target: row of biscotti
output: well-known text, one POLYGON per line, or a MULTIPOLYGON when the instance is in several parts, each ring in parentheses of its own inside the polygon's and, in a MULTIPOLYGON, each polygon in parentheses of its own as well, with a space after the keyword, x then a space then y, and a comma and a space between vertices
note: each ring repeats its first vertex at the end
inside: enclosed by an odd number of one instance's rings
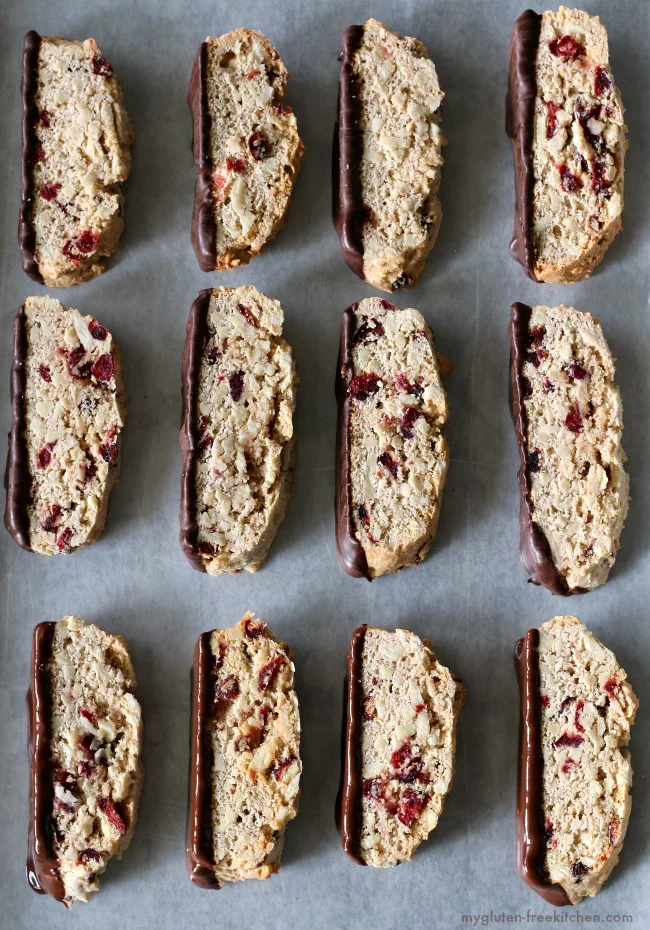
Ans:
MULTIPOLYGON (((518 866, 523 879, 553 905, 573 904, 599 890, 619 858, 630 814, 631 764, 626 750, 638 702, 615 658, 575 617, 557 617, 518 641, 514 656, 521 692, 521 731, 517 818, 518 866)), ((41 623, 35 628, 29 706, 30 812, 27 876, 32 888, 70 905, 87 900, 112 855, 119 858, 132 838, 145 771, 140 760, 142 722, 131 661, 124 641, 71 616, 56 623, 41 623)), ((186 857, 191 882, 202 888, 219 888, 226 882, 266 878, 278 870, 286 825, 297 813, 301 770, 299 713, 289 648, 271 637, 266 625, 249 612, 234 628, 203 633, 196 646, 193 663, 189 792, 186 857)), ((430 643, 405 630, 388 631, 363 625, 352 635, 345 687, 341 784, 336 803, 336 821, 345 851, 359 864, 386 868, 409 859, 437 824, 454 775, 457 722, 466 692, 461 682, 438 660, 430 643)))
MULTIPOLYGON (((181 544, 193 567, 210 575, 260 568, 287 507, 294 456, 293 414, 297 379, 290 346, 282 339, 283 312, 280 304, 250 287, 204 290, 191 307, 183 363, 181 544)), ((597 319, 568 307, 547 308, 513 304, 511 324, 511 404, 521 456, 521 555, 532 580, 559 594, 580 593, 604 583, 613 564, 628 506, 628 478, 623 466, 621 398, 614 380, 614 363, 597 319)), ((442 431, 449 413, 441 377, 451 366, 436 350, 433 333, 417 309, 399 309, 383 298, 368 298, 344 311, 336 384, 339 409, 336 480, 336 542, 341 565, 351 575, 371 579, 421 562, 436 533, 450 453, 442 431)), ((105 326, 49 298, 29 298, 15 320, 11 423, 5 525, 21 547, 46 554, 66 553, 97 539, 104 525, 110 489, 117 476, 125 403, 117 351, 105 326)))
MULTIPOLYGON (((625 131, 622 102, 610 72, 607 36, 599 17, 561 7, 559 12, 525 13, 515 23, 511 45, 507 121, 515 159, 516 211, 512 251, 535 281, 568 282, 587 277, 621 228, 625 131)), ((387 292, 416 283, 441 226, 442 212, 438 194, 445 141, 440 128, 442 93, 433 63, 419 40, 397 35, 372 18, 362 26, 351 26, 344 33, 334 160, 334 217, 346 263, 367 282, 387 292)), ((120 185, 129 174, 132 129, 113 70, 93 40, 71 42, 30 32, 24 44, 22 190, 19 234, 25 272, 47 286, 82 283, 105 269, 101 258, 116 251, 123 224, 120 185)), ((284 102, 288 73, 273 45, 260 32, 241 29, 202 43, 192 69, 188 99, 194 118, 194 148, 197 176, 191 239, 200 267, 207 272, 245 265, 282 226, 303 153, 294 113, 284 102)))

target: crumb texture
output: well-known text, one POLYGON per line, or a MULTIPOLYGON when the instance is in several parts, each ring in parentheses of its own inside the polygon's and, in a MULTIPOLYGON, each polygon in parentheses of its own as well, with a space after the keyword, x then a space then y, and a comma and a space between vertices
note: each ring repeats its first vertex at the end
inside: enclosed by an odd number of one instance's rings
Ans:
POLYGON ((442 218, 442 211, 438 193, 443 162, 442 149, 446 142, 440 128, 441 106, 443 98, 434 64, 428 57, 426 49, 417 39, 397 35, 373 18, 364 25, 363 37, 353 63, 361 106, 361 129, 363 133, 363 154, 360 170, 365 221, 362 232, 364 279, 377 288, 388 291, 413 284, 419 279, 426 257, 434 245, 442 218))
POLYGON ((361 670, 363 701, 361 748, 363 787, 362 805, 361 856, 368 865, 386 868, 411 859, 418 846, 436 826, 453 779, 457 721, 466 690, 437 659, 429 643, 404 630, 388 631, 369 627, 365 634, 361 670))
POLYGON ((303 146, 298 134, 296 117, 283 101, 289 75, 277 51, 265 36, 253 30, 239 29, 219 38, 207 40, 207 96, 211 125, 209 148, 213 175, 212 191, 216 231, 217 271, 246 264, 281 229, 302 158, 303 146))
POLYGON ((572 904, 597 893, 617 863, 630 816, 632 772, 629 753, 621 747, 627 746, 638 703, 624 672, 613 655, 576 617, 564 616, 545 623, 540 630, 539 660, 542 713, 543 801, 546 835, 546 867, 550 881, 563 886, 572 904))
POLYGON ((210 640, 214 697, 212 716, 208 723, 206 737, 213 762, 211 773, 211 812, 212 844, 216 877, 223 882, 263 879, 278 871, 286 826, 297 814, 299 785, 302 766, 299 754, 300 726, 297 698, 294 689, 294 668, 287 645, 275 641, 266 625, 249 612, 234 628, 213 632, 210 640))
POLYGON ((350 479, 354 530, 366 554, 370 576, 374 577, 422 561, 436 532, 449 457, 447 443, 441 432, 448 415, 446 395, 441 383, 433 334, 418 309, 399 310, 383 298, 368 298, 356 305, 356 323, 352 344, 353 374, 347 385, 351 401, 350 422, 350 479))
POLYGON ((34 197, 32 220, 36 235, 35 258, 46 286, 69 286, 86 281, 106 270, 102 258, 117 251, 123 226, 123 201, 119 186, 128 176, 131 167, 130 148, 133 138, 131 122, 124 108, 121 90, 111 65, 102 55, 93 38, 82 42, 70 42, 58 37, 41 39, 38 60, 38 81, 35 103, 39 115, 35 130, 37 138, 37 159, 34 165, 34 197))
POLYGON ((51 698, 50 739, 54 800, 52 841, 65 891, 64 903, 69 907, 76 901, 87 901, 90 893, 99 889, 98 877, 111 857, 120 858, 132 839, 144 773, 140 760, 142 724, 141 709, 134 695, 136 682, 127 646, 121 637, 112 635, 69 615, 56 624, 51 657, 47 666, 51 698))
POLYGON ((539 280, 555 283, 566 283, 588 277, 620 229, 623 204, 623 167, 626 142, 623 105, 610 68, 606 29, 600 19, 578 10, 561 7, 559 11, 543 13, 536 65, 537 95, 535 100, 533 161, 534 169, 533 239, 535 252, 535 273, 539 280))
POLYGON ((247 569, 255 572, 263 561, 286 510, 293 464, 293 416, 297 378, 290 347, 282 338, 283 313, 280 304, 250 287, 214 289, 210 299, 198 388, 198 417, 199 453, 195 476, 199 552, 210 575, 247 569))
POLYGON ((570 588, 592 589, 605 582, 614 561, 628 507, 628 477, 624 469, 625 456, 622 447, 622 405, 619 391, 614 380, 614 362, 598 321, 591 315, 563 305, 555 308, 539 306, 532 308, 528 337, 529 349, 522 367, 527 425, 527 467, 534 521, 546 535, 554 563, 570 588))
POLYGON ((25 437, 27 446, 30 493, 28 508, 30 546, 34 551, 48 555, 66 553, 95 541, 104 529, 110 491, 118 476, 121 435, 126 413, 119 357, 109 331, 92 316, 84 316, 51 298, 28 298, 24 306, 27 337, 25 412, 25 437))

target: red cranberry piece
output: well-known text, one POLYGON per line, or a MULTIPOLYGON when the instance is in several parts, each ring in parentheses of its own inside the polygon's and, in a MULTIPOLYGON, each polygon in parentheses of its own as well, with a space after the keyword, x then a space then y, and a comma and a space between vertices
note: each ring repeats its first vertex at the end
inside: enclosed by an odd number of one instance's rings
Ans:
POLYGON ((532 386, 530 380, 525 377, 521 377, 521 388, 523 397, 527 397, 532 395, 532 386))
POLYGON ((579 722, 580 715, 584 707, 584 700, 578 700, 576 706, 574 717, 574 725, 577 731, 580 733, 584 732, 584 726, 579 722))
POLYGON ((58 769, 54 775, 56 782, 72 793, 75 794, 77 790, 77 783, 75 778, 68 770, 58 769))
POLYGON ((584 380, 588 377, 588 373, 586 369, 578 362, 574 360, 569 366, 568 372, 571 377, 576 380, 584 380))
POLYGON ((258 70, 256 69, 252 69, 247 75, 247 80, 251 80, 255 77, 260 75, 262 73, 258 70))
POLYGON ((363 372, 354 376, 350 382, 348 388, 350 395, 355 399, 359 401, 364 401, 379 391, 380 379, 374 372, 363 372))
POLYGON ((244 392, 244 375, 243 371, 237 371, 229 376, 229 388, 232 399, 236 402, 240 400, 244 392))
POLYGON ((92 373, 97 380, 103 383, 107 383, 115 376, 115 362, 113 356, 110 354, 105 354, 96 360, 91 369, 92 373))
POLYGON ((250 309, 242 304, 238 304, 238 310, 246 320, 246 321, 250 326, 255 327, 257 326, 257 322, 250 309))
POLYGON ((59 183, 55 183, 50 185, 43 185, 39 190, 39 194, 42 199, 49 202, 54 200, 63 186, 59 183))
POLYGON ((79 709, 81 716, 88 720, 95 726, 97 725, 98 719, 97 715, 83 707, 79 709))
POLYGON ((380 778, 366 778, 363 783, 363 796, 378 802, 385 800, 385 796, 386 786, 384 780, 380 778))
POLYGON ((211 346, 206 355, 206 362, 211 365, 216 364, 221 356, 221 352, 215 346, 211 346))
POLYGON ((233 158, 227 157, 225 163, 227 169, 235 173, 240 173, 244 171, 246 167, 246 161, 241 158, 233 158))
POLYGON ((261 722, 263 726, 266 726, 267 721, 272 711, 271 707, 266 705, 262 705, 259 710, 259 717, 261 722))
POLYGON ((386 299, 380 299, 380 306, 384 309, 393 311, 397 310, 397 307, 386 299))
MULTIPOLYGON (((586 110, 582 99, 578 99, 575 106, 575 115, 582 128, 585 139, 594 150, 600 153, 606 148, 604 139, 602 136, 594 134, 589 127, 589 121, 592 119, 599 119, 601 112, 601 105, 597 104, 589 110, 586 110)), ((586 167, 581 155, 581 161, 584 170, 586 167)))
POLYGON ((574 174, 570 170, 566 164, 556 164, 556 167, 560 174, 562 188, 566 192, 573 192, 582 187, 582 181, 574 174))
POLYGON ((363 526, 368 529, 370 526, 370 516, 366 504, 362 503, 359 507, 357 512, 360 520, 363 526))
POLYGON ((557 129, 557 113, 560 108, 559 105, 552 101, 546 102, 547 111, 546 138, 550 139, 554 136, 557 129))
POLYGON ((376 711, 373 703, 373 699, 371 695, 367 695, 363 700, 362 705, 362 719, 368 721, 373 720, 376 716, 376 711))
POLYGON ((260 621, 249 619, 244 622, 244 633, 249 639, 254 640, 263 635, 267 627, 267 623, 260 621))
POLYGON ((550 703, 550 699, 549 699, 548 695, 542 695, 541 700, 542 707, 546 708, 549 707, 550 703))
POLYGON ((422 416, 422 413, 415 407, 412 406, 407 408, 400 423, 399 430, 401 434, 405 439, 409 439, 413 438, 414 432, 414 425, 418 418, 422 416))
POLYGON ((545 822, 545 841, 548 842, 551 840, 555 832, 555 828, 553 822, 547 818, 545 822))
POLYGON ((95 755, 91 747, 94 738, 91 733, 86 733, 77 740, 77 747, 81 750, 87 755, 95 755))
POLYGON ((390 761, 395 773, 395 777, 402 783, 410 783, 417 780, 422 773, 422 762, 420 757, 413 757, 410 743, 406 742, 400 749, 392 752, 390 761))
POLYGON ((210 556, 214 556, 215 552, 214 548, 212 544, 206 541, 203 541, 198 546, 198 552, 210 556))
POLYGON ((576 699, 573 695, 565 698, 562 702, 560 706, 560 713, 564 713, 567 709, 576 699))
POLYGON ((53 531, 58 527, 62 513, 62 509, 60 505, 56 504, 53 504, 50 513, 43 521, 40 525, 43 530, 47 532, 53 531))
POLYGON ((39 163, 45 160, 45 155, 43 147, 40 143, 36 143, 35 147, 33 160, 34 164, 39 163))
POLYGON ((395 382, 399 391, 420 397, 424 392, 424 390, 420 384, 416 383, 415 384, 411 383, 405 373, 398 373, 395 378, 395 382))
POLYGON ((101 798, 98 802, 98 806, 118 832, 123 836, 126 832, 126 826, 122 817, 118 811, 113 801, 107 798, 101 798))
POLYGON ((544 379, 543 386, 544 390, 548 392, 553 392, 555 389, 554 383, 546 376, 544 379))
POLYGON ((83 361, 86 357, 85 349, 81 345, 66 353, 64 349, 62 353, 67 355, 67 366, 69 374, 73 377, 79 380, 86 381, 89 379, 91 371, 91 364, 89 360, 83 361))
POLYGON ((591 160, 592 170, 592 188, 595 193, 601 193, 607 190, 611 187, 611 182, 605 177, 606 169, 605 165, 599 158, 594 158, 591 160))
POLYGON ((589 872, 589 868, 581 862, 579 861, 572 866, 571 873, 574 878, 579 879, 583 876, 589 872))
POLYGON ((283 664, 283 660, 282 656, 277 656, 261 668, 259 673, 258 682, 260 691, 265 691, 270 688, 276 676, 283 664))
POLYGON ((581 735, 565 733, 555 740, 553 744, 555 748, 570 747, 577 747, 584 743, 584 739, 581 735))
POLYGON ((107 338, 108 332, 106 328, 93 318, 90 322, 88 328, 91 336, 96 340, 103 341, 107 338))
POLYGON ((546 327, 542 325, 543 326, 533 327, 529 330, 528 337, 528 344, 532 346, 538 347, 542 345, 546 336, 546 327))
POLYGON ((117 445, 113 442, 105 442, 100 445, 100 454, 105 462, 110 463, 116 459, 117 455, 117 445))
POLYGON ((398 820, 407 827, 411 826, 416 819, 425 802, 425 798, 419 795, 411 789, 408 789, 402 796, 399 803, 397 815, 398 820))
POLYGON ((238 681, 233 674, 229 674, 226 678, 215 687, 215 695, 218 700, 223 701, 230 701, 234 700, 239 696, 240 690, 238 681))
POLYGON ((584 427, 583 421, 578 403, 574 402, 566 416, 565 423, 566 426, 571 432, 578 433, 582 432, 584 427))
POLYGON ((601 66, 597 66, 595 70, 595 85, 594 89, 597 96, 601 96, 612 88, 612 82, 605 68, 601 66))
POLYGON ((44 128, 50 128, 51 122, 51 114, 46 110, 44 109, 39 112, 37 120, 44 128))
POLYGON ((78 250, 83 253, 91 253, 95 251, 97 247, 99 239, 98 235, 90 230, 86 230, 78 237, 75 244, 78 250))
POLYGON ((270 143, 265 133, 260 130, 255 130, 250 136, 248 140, 248 150, 255 160, 260 161, 265 159, 270 155, 271 149, 270 143))
POLYGON ((91 862, 96 862, 103 863, 103 857, 100 852, 91 848, 89 848, 84 850, 80 851, 76 861, 77 866, 91 862))
POLYGON ((39 366, 39 371, 41 378, 45 381, 49 383, 51 382, 51 373, 49 367, 42 363, 39 366))
POLYGON ((375 318, 368 318, 360 325, 355 334, 353 340, 353 346, 366 342, 376 342, 385 332, 382 324, 375 318))
POLYGON ((42 469, 46 468, 50 465, 52 456, 51 455, 51 450, 48 444, 42 448, 39 452, 37 456, 37 466, 42 469))
POLYGON ((621 684, 612 678, 605 682, 603 687, 610 696, 614 697, 618 691, 621 684))
POLYGON ((569 757, 563 764, 561 768, 562 773, 567 774, 576 768, 578 763, 575 759, 569 757))
POLYGON ((378 463, 388 470, 395 480, 397 480, 399 476, 399 464, 395 458, 387 451, 385 451, 378 456, 378 463))
POLYGON ((275 778, 277 781, 281 781, 286 770, 295 760, 295 756, 292 754, 287 757, 274 765, 272 770, 275 778))
POLYGON ((556 38, 549 42, 549 49, 554 56, 562 58, 566 60, 582 57, 586 54, 584 47, 574 39, 571 35, 566 35, 560 38, 556 38))
POLYGON ((108 78, 112 77, 113 73, 113 69, 110 63, 105 59, 99 55, 95 55, 92 60, 92 69, 94 74, 100 76, 108 78))
POLYGON ((535 473, 539 471, 539 460, 540 450, 535 450, 528 454, 527 461, 527 468, 529 472, 535 473))

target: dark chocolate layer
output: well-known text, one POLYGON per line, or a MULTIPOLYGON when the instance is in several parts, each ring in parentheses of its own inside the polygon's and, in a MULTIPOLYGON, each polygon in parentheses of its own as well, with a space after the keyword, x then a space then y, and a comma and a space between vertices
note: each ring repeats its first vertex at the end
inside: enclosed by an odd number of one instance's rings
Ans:
POLYGON ((25 402, 26 380, 27 339, 25 309, 23 305, 15 316, 14 326, 11 382, 11 402, 12 416, 5 475, 6 502, 4 523, 6 528, 12 537, 20 547, 30 552, 28 507, 30 491, 27 444, 25 436, 25 402))
POLYGON ((191 230, 191 241, 200 268, 204 271, 214 271, 216 267, 216 227, 212 195, 212 169, 210 153, 210 142, 211 120, 208 106, 206 78, 208 45, 205 41, 200 47, 195 58, 191 74, 187 99, 193 116, 193 149, 196 167, 195 197, 191 230))
POLYGON ((584 592, 582 588, 568 588, 566 581, 554 564, 547 538, 534 520, 530 492, 530 480, 527 463, 527 423, 525 405, 524 380, 521 371, 529 345, 528 340, 529 324, 532 308, 522 303, 514 303, 511 307, 511 315, 509 328, 510 344, 510 406, 520 453, 521 464, 518 474, 520 494, 520 556, 532 583, 544 586, 554 594, 567 596, 584 592))
POLYGON ((345 310, 342 320, 335 389, 338 406, 335 476, 335 526, 337 553, 342 568, 353 577, 364 577, 370 580, 366 555, 356 535, 353 522, 350 477, 350 415, 351 401, 348 389, 349 382, 353 375, 352 344, 356 321, 355 314, 357 303, 345 310))
POLYGON ((558 907, 571 904, 561 885, 549 882, 545 868, 546 841, 543 808, 543 760, 541 744, 541 713, 538 654, 539 634, 538 629, 531 629, 515 646, 514 661, 520 692, 521 707, 520 730, 520 751, 518 771, 517 798, 517 863, 520 876, 538 894, 551 905, 558 907))
POLYGON ((356 78, 353 71, 353 59, 363 37, 363 25, 348 26, 343 35, 339 89, 338 119, 335 127, 333 147, 333 219, 345 260, 351 269, 363 279, 363 260, 362 227, 364 217, 361 187, 360 166, 363 148, 363 135, 360 126, 361 109, 356 78))
POLYGON ((40 284, 44 283, 38 267, 35 252, 35 231, 31 218, 34 190, 33 167, 37 159, 37 144, 36 127, 39 116, 35 101, 38 81, 37 72, 41 36, 32 29, 25 37, 23 46, 21 91, 22 97, 22 139, 21 162, 21 192, 18 237, 22 258, 23 269, 28 276, 40 284))
POLYGON ((206 745, 206 726, 213 700, 213 686, 210 673, 212 662, 210 643, 211 632, 200 635, 195 648, 191 680, 190 764, 189 773, 189 798, 186 840, 186 863, 190 879, 198 887, 206 889, 219 889, 221 885, 215 874, 212 847, 209 795, 210 789, 210 775, 206 745))
POLYGON ((533 211, 534 176, 533 165, 534 109, 536 93, 535 65, 541 27, 541 16, 530 9, 519 16, 514 25, 510 45, 508 88, 506 99, 506 131, 512 142, 515 182, 515 211, 513 237, 510 248, 511 254, 524 268, 530 279, 537 281, 534 269, 535 263, 532 216, 533 211))
POLYGON ((366 865, 360 854, 360 844, 362 820, 361 734, 362 708, 363 695, 361 677, 362 654, 367 626, 362 624, 353 634, 348 655, 344 713, 345 717, 343 741, 342 782, 337 803, 336 820, 344 851, 356 862, 361 865, 366 865))
POLYGON ((28 721, 29 725, 28 750, 30 789, 29 805, 28 848, 26 867, 27 880, 31 888, 39 894, 49 894, 59 901, 63 901, 65 892, 59 869, 59 861, 52 848, 52 825, 51 821, 54 799, 49 737, 50 687, 46 668, 51 652, 55 623, 43 622, 34 627, 33 639, 30 688, 27 694, 28 721))
POLYGON ((198 549, 198 526, 196 520, 196 500, 195 475, 199 441, 197 401, 201 361, 206 331, 208 310, 212 289, 206 289, 201 291, 191 308, 187 325, 182 367, 182 421, 179 436, 179 443, 183 456, 183 465, 181 483, 180 522, 180 544, 191 565, 199 571, 206 572, 206 568, 198 549))

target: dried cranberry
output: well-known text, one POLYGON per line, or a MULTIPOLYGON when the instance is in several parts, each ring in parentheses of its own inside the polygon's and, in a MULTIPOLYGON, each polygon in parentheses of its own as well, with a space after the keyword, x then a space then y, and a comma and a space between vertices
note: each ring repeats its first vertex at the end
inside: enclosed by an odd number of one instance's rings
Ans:
POLYGON ((232 399, 236 402, 240 400, 244 391, 244 371, 238 371, 233 373, 229 377, 229 388, 232 399))
POLYGON ((563 774, 567 774, 577 767, 577 761, 570 757, 562 764, 561 770, 563 774))
POLYGON ((579 177, 572 173, 566 164, 556 164, 556 167, 560 174, 562 188, 566 192, 573 192, 582 187, 582 182, 579 177))
POLYGON ((62 514, 62 510, 61 506, 57 504, 53 504, 49 515, 42 521, 40 525, 43 530, 47 532, 55 531, 59 524, 62 514))
POLYGON ((541 700, 542 707, 547 708, 550 704, 550 700, 548 695, 542 695, 541 700))
POLYGON ((367 695, 363 700, 362 705, 362 720, 369 721, 376 718, 376 711, 373 703, 373 699, 371 695, 367 695))
POLYGON ((55 183, 48 185, 43 185, 39 190, 39 194, 42 199, 49 202, 55 199, 63 186, 59 183, 55 183))
POLYGON ((529 332, 528 337, 528 344, 534 346, 538 347, 542 345, 546 336, 546 327, 542 325, 537 327, 532 327, 529 332))
POLYGON ((69 771, 62 769, 58 769, 54 775, 56 782, 72 793, 76 793, 77 789, 77 783, 75 778, 69 771))
POLYGON ((399 475, 399 464, 395 458, 387 451, 383 451, 378 457, 378 463, 387 469, 393 477, 393 478, 397 480, 399 475))
POLYGON ((574 402, 566 416, 565 423, 566 427, 572 432, 579 433, 583 431, 583 421, 578 403, 574 402))
POLYGON ((91 253, 95 251, 97 247, 99 239, 99 236, 90 230, 86 230, 78 237, 75 243, 78 250, 83 253, 91 253))
POLYGON ((600 97, 612 88, 612 82, 605 68, 601 66, 597 66, 595 70, 595 94, 600 97))
POLYGON ((368 318, 360 325, 355 334, 353 340, 353 346, 366 342, 376 342, 385 332, 382 324, 375 318, 368 318))
POLYGON ((589 868, 581 862, 579 861, 572 866, 571 872, 573 877, 579 880, 581 877, 589 872, 589 868))
POLYGON ((359 519, 364 527, 369 528, 370 526, 370 516, 366 504, 362 503, 358 508, 357 512, 359 519))
POLYGON ((570 696, 565 698, 562 702, 560 706, 559 713, 563 714, 572 703, 576 700, 575 696, 570 696))
POLYGON ((51 382, 51 373, 49 367, 42 363, 39 366, 39 371, 41 378, 45 381, 49 383, 51 382))
POLYGON ((380 306, 384 309, 394 311, 398 308, 386 299, 380 299, 380 306))
POLYGON ((37 459, 37 466, 42 469, 48 467, 51 463, 52 456, 51 451, 48 443, 38 452, 37 459))
POLYGON ((527 352, 525 358, 525 362, 532 364, 535 368, 539 367, 540 361, 539 356, 537 352, 531 352, 527 352))
POLYGON ((85 864, 90 861, 103 862, 103 857, 100 852, 92 848, 88 848, 79 852, 76 862, 77 866, 85 864))
POLYGON ((86 360, 86 354, 84 349, 81 345, 68 352, 61 350, 67 357, 67 366, 69 374, 76 379, 83 381, 89 380, 91 372, 91 364, 90 360, 86 360))
POLYGON ((261 668, 259 673, 258 682, 260 691, 267 691, 271 686, 284 661, 282 656, 277 656, 261 668))
POLYGON ((117 455, 117 445, 113 442, 106 442, 101 444, 99 448, 101 456, 105 462, 110 463, 116 459, 117 455))
POLYGON ((540 450, 535 450, 528 454, 527 461, 527 470, 534 473, 539 471, 539 460, 540 450))
POLYGON ((405 439, 409 439, 413 438, 414 432, 414 425, 418 418, 422 416, 422 413, 416 407, 410 406, 406 410, 400 423, 399 430, 401 434, 405 439))
POLYGON ((82 707, 80 711, 81 716, 88 720, 92 725, 96 726, 98 722, 98 718, 96 714, 82 707))
POLYGON ((260 70, 254 69, 247 74, 247 80, 251 80, 255 77, 261 74, 260 70))
POLYGON ((232 158, 228 157, 225 162, 226 168, 234 173, 242 173, 246 168, 246 161, 241 158, 232 158))
POLYGON ((608 190, 611 186, 611 182, 605 177, 606 169, 605 164, 598 158, 594 158, 591 160, 592 170, 592 188, 594 192, 598 194, 608 190))
POLYGON ((255 327, 257 326, 257 322, 250 309, 242 304, 238 304, 238 309, 239 313, 246 319, 246 321, 250 326, 255 327))
POLYGON ((271 151, 270 143, 265 133, 260 130, 255 130, 248 139, 248 149, 255 160, 259 161, 263 160, 269 156, 271 151))
POLYGON ((262 705, 259 710, 259 718, 263 726, 265 726, 270 715, 272 711, 271 707, 267 705, 262 705))
POLYGON ((35 147, 33 160, 35 164, 44 161, 45 157, 44 149, 40 143, 36 143, 35 147))
POLYGON ((110 354, 105 354, 96 360, 91 369, 92 373, 97 380, 103 383, 107 383, 115 376, 115 362, 113 356, 110 354))
POLYGON ((206 357, 206 362, 211 365, 216 364, 220 357, 222 353, 218 350, 216 346, 211 346, 208 350, 206 357))
POLYGON ((267 627, 267 624, 261 621, 255 620, 248 618, 244 623, 244 633, 249 639, 254 640, 263 635, 267 627))
POLYGON ((295 756, 292 754, 287 757, 274 765, 272 770, 275 778, 278 782, 281 780, 286 770, 295 760, 295 756))
POLYGON ((593 133, 589 127, 589 121, 592 119, 599 119, 601 112, 601 105, 597 104, 589 110, 585 109, 584 103, 580 97, 576 102, 575 109, 575 116, 582 128, 585 139, 596 152, 601 153, 606 149, 605 141, 602 136, 593 133))
POLYGON ((88 452, 86 452, 86 459, 84 480, 84 484, 87 483, 95 477, 97 473, 97 465, 93 456, 88 452))
POLYGON ((210 542, 205 541, 198 544, 198 552, 202 554, 210 556, 214 556, 215 552, 214 546, 210 542))
POLYGON ((546 102, 547 111, 546 138, 550 139, 554 136, 557 129, 557 113, 561 106, 552 101, 546 102))
POLYGON ((238 681, 233 674, 229 674, 223 681, 216 685, 215 690, 215 695, 218 700, 223 701, 231 701, 236 699, 239 695, 240 689, 238 681))
POLYGON ((528 397, 532 395, 532 386, 530 380, 525 377, 521 377, 521 388, 523 397, 528 397))
POLYGON ((584 732, 584 726, 580 722, 579 718, 582 711, 584 707, 584 700, 578 700, 576 706, 574 716, 574 725, 577 731, 580 733, 584 732))
POLYGON ((544 390, 548 392, 553 392, 555 389, 554 383, 546 376, 544 379, 543 386, 544 390))
POLYGON ((95 55, 92 60, 92 69, 95 75, 110 78, 113 74, 113 69, 110 63, 105 59, 99 55, 95 55))
POLYGON ((410 783, 417 780, 422 773, 422 760, 418 757, 413 757, 410 743, 406 742, 400 749, 392 752, 390 761, 395 773, 395 777, 402 783, 410 783))
POLYGON ((51 122, 51 114, 46 110, 44 109, 39 112, 37 120, 44 128, 50 128, 51 122))
POLYGON ((94 318, 92 318, 88 326, 89 331, 94 340, 103 341, 107 338, 108 333, 107 329, 94 318))
POLYGON ((355 399, 359 401, 364 401, 379 391, 380 379, 374 372, 363 372, 354 376, 350 382, 348 388, 350 395, 355 399))
POLYGON ((419 795, 411 789, 408 789, 402 796, 400 800, 397 815, 398 820, 407 827, 411 825, 416 819, 425 802, 425 798, 419 795))
POLYGON ((386 786, 384 780, 380 778, 366 778, 363 783, 363 796, 379 802, 385 799, 386 786))
POLYGON ((576 380, 584 380, 588 377, 588 373, 586 369, 578 362, 574 360, 569 366, 568 372, 571 377, 576 380))
POLYGON ((107 798, 100 798, 98 802, 98 806, 118 832, 123 836, 126 832, 126 826, 124 821, 117 809, 113 801, 107 798))
POLYGON ((545 832, 544 837, 547 844, 551 840, 555 832, 555 828, 553 822, 546 818, 545 827, 545 832))
POLYGON ((411 383, 405 373, 398 373, 395 378, 396 385, 399 390, 418 397, 424 393, 423 387, 417 383, 411 383))
POLYGON ((619 682, 612 678, 605 682, 603 687, 610 696, 614 697, 616 694, 620 686, 619 682))
POLYGON ((549 49, 554 56, 562 58, 566 60, 582 57, 586 54, 584 47, 574 39, 571 35, 566 35, 561 38, 556 38, 549 42, 549 49))
POLYGON ((554 741, 553 745, 555 748, 568 747, 577 747, 584 743, 584 739, 582 736, 575 734, 564 733, 554 741))

